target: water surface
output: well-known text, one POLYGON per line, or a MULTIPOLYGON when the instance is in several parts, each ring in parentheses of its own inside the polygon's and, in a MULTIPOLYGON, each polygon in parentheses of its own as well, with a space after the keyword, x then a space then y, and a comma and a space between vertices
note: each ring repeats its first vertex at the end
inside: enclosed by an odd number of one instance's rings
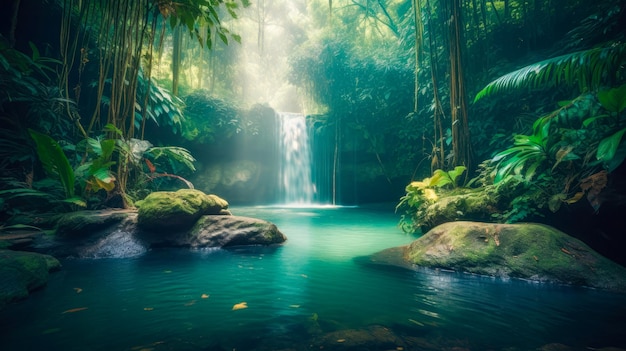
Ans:
POLYGON ((404 234, 397 227, 397 217, 391 205, 374 208, 309 208, 249 207, 232 209, 235 214, 261 218, 274 222, 290 238, 284 245, 275 247, 243 247, 225 250, 158 249, 134 258, 87 260, 63 259, 63 271, 53 274, 48 286, 24 301, 10 306, 0 313, 0 332, 2 350, 241 350, 320 349, 315 342, 331 332, 377 326, 387 328, 398 336, 428 345, 427 350, 458 348, 469 350, 532 350, 549 343, 561 343, 579 348, 615 346, 626 347, 626 299, 622 295, 589 289, 479 277, 462 274, 424 270, 415 272, 360 264, 355 258, 411 242, 415 237, 404 234), (233 311, 233 306, 246 301, 247 308, 233 311))

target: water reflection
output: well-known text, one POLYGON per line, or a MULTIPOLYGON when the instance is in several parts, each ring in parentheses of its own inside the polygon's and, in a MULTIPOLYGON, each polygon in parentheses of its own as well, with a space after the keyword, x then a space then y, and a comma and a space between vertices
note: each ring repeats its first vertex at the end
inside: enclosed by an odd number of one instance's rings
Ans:
POLYGON ((332 349, 325 339, 349 331, 354 335, 383 332, 403 342, 404 350, 434 350, 457 347, 473 350, 534 350, 547 343, 557 342, 581 348, 615 346, 626 347, 623 332, 626 328, 626 297, 596 290, 481 277, 444 271, 402 269, 368 265, 355 258, 369 255, 385 248, 406 244, 415 239, 398 231, 394 214, 360 208, 302 209, 236 208, 232 212, 273 221, 290 238, 283 246, 193 250, 177 249, 153 250, 139 257, 121 259, 65 260, 63 271, 54 275, 48 287, 25 301, 0 312, 0 335, 3 340, 3 350, 35 349, 44 343, 48 350, 127 350, 135 347, 158 350, 238 349, 243 350, 310 349, 310 345, 332 349), (246 301, 248 308, 233 311, 233 306, 246 301), (80 312, 62 313, 68 310, 84 307, 80 312))

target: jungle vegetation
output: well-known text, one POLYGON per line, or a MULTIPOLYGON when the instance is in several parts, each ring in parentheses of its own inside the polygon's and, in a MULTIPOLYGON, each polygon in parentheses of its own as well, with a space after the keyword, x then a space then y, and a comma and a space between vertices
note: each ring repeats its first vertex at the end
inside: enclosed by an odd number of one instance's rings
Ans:
MULTIPOLYGON (((186 188, 193 185, 186 179, 198 164, 190 150, 215 147, 238 134, 264 133, 255 115, 266 113, 280 99, 306 112, 315 131, 332 145, 333 175, 352 173, 353 178, 380 179, 392 190, 377 200, 398 201, 404 228, 411 231, 428 226, 428 206, 446 196, 490 195, 491 202, 480 201, 480 215, 470 216, 468 207, 456 208, 457 219, 482 219, 504 222, 560 218, 571 208, 585 207, 592 216, 608 206, 624 206, 624 186, 619 180, 624 172, 626 120, 625 34, 626 8, 624 1, 519 0, 339 0, 331 1, 241 0, 47 1, 41 6, 29 6, 30 0, 14 0, 2 4, 3 24, 0 41, 0 131, 2 220, 33 224, 33 198, 46 202, 51 213, 107 207, 130 207, 165 180, 186 188), (268 86, 269 79, 245 82, 262 70, 271 73, 281 85, 268 86), (359 161, 348 171, 348 154, 357 154, 359 161), (244 38, 239 33, 255 33, 244 38)), ((364 181, 359 191, 370 193, 364 181)))

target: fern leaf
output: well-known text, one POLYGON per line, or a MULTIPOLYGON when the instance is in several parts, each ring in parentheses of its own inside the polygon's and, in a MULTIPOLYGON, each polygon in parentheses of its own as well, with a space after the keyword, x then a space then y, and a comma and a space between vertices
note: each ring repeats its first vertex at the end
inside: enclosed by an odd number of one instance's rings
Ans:
POLYGON ((606 73, 617 72, 626 61, 626 44, 621 43, 606 47, 602 47, 579 51, 540 61, 524 67, 500 77, 488 84, 476 94, 474 102, 489 96, 513 90, 527 88, 546 88, 562 84, 570 85, 579 84, 581 89, 594 89, 599 87, 602 82, 612 78, 606 73))

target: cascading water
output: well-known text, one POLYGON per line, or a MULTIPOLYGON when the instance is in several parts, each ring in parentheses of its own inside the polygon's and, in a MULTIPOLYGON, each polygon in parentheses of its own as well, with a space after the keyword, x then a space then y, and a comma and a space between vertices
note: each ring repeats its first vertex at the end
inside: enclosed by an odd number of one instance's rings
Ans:
POLYGON ((308 205, 313 204, 315 189, 312 179, 312 173, 311 166, 312 162, 306 120, 303 114, 282 112, 278 114, 279 127, 281 164, 280 171, 280 182, 279 187, 281 195, 280 202, 287 205, 308 205))

